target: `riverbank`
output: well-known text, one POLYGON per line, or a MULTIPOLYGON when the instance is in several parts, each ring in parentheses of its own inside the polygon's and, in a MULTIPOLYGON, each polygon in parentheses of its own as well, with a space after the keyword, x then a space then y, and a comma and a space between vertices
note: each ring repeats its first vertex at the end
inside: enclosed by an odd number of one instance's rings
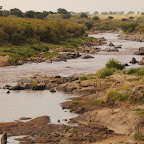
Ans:
MULTIPOLYGON (((32 120, 24 124, 20 122, 17 124, 25 126, 17 129, 16 128, 18 135, 29 135, 33 138, 28 137, 22 140, 25 140, 30 142, 49 142, 58 142, 60 143, 64 141, 71 143, 83 143, 84 141, 88 143, 96 143, 110 138, 111 140, 117 137, 121 138, 120 142, 132 144, 136 142, 138 143, 142 142, 142 138, 138 140, 137 136, 143 132, 143 100, 143 92, 144 86, 143 76, 137 76, 136 74, 128 75, 129 70, 124 72, 117 72, 109 77, 101 78, 97 78, 96 75, 75 75, 67 77, 55 76, 51 77, 41 76, 36 76, 27 78, 27 82, 21 81, 17 85, 13 87, 9 87, 9 89, 16 90, 23 90, 27 89, 34 90, 40 90, 47 89, 54 93, 61 91, 65 93, 74 94, 81 96, 70 99, 73 101, 69 101, 62 104, 62 109, 69 109, 73 112, 80 114, 78 117, 71 120, 69 124, 79 124, 76 126, 67 126, 57 125, 56 128, 49 125, 51 128, 46 129, 46 125, 42 122, 38 123, 37 127, 34 122, 38 120, 32 120), (31 129, 31 133, 27 128, 30 123, 35 126, 31 129), (43 134, 37 133, 43 130, 43 134), (42 129, 38 130, 39 126, 41 128, 42 129), (127 137, 124 140, 123 137, 127 137), (44 124, 44 128, 42 125, 44 124)), ((18 122, 9 124, 9 123, 2 124, 3 128, 2 130, 11 129, 8 133, 10 136, 10 132, 15 133, 13 129, 9 128, 18 122)))

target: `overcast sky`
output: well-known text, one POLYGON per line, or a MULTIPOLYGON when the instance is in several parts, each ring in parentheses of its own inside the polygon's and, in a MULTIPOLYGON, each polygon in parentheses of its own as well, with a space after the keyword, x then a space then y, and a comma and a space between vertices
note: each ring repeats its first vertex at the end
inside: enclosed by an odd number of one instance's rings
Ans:
POLYGON ((144 11, 144 0, 0 0, 0 3, 3 7, 3 9, 19 8, 20 9, 23 11, 31 10, 40 11, 46 10, 47 11, 51 11, 49 10, 55 11, 59 8, 64 8, 68 10, 69 11, 77 11, 75 12, 86 11, 92 12, 97 11, 127 11, 131 10, 136 11, 144 11))

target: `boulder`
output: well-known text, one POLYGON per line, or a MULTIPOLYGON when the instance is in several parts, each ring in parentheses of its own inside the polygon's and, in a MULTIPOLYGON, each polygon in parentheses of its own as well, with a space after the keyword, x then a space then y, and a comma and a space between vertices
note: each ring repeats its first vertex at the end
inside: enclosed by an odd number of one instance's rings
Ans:
POLYGON ((114 45, 111 41, 109 44, 110 47, 113 47, 114 45))
POLYGON ((115 48, 107 48, 103 51, 110 52, 117 52, 120 51, 115 48))
POLYGON ((133 53, 136 55, 144 55, 144 47, 140 47, 139 50, 139 51, 133 53))
POLYGON ((7 134, 8 133, 4 132, 1 138, 1 144, 7 144, 7 134))
POLYGON ((130 62, 130 63, 135 64, 139 62, 133 57, 131 61, 130 62))
POLYGON ((55 88, 51 88, 50 91, 51 93, 55 93, 56 92, 55 88))
POLYGON ((96 58, 90 55, 84 55, 80 57, 83 59, 85 59, 96 58))
POLYGON ((144 57, 143 57, 139 64, 140 65, 144 65, 144 57))

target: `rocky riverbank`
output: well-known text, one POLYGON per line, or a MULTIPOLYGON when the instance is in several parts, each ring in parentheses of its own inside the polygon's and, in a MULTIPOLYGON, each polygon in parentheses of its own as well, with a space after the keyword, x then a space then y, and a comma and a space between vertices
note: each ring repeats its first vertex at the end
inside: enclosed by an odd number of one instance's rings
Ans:
MULTIPOLYGON (((35 76, 20 80, 18 84, 13 87, 8 85, 4 87, 9 89, 8 94, 12 90, 42 90, 46 89, 53 93, 60 91, 71 94, 75 94, 81 96, 70 99, 73 101, 69 101, 62 104, 62 109, 70 109, 71 111, 80 114, 77 118, 71 120, 70 122, 71 124, 76 123, 79 125, 75 126, 69 126, 61 125, 59 126, 55 125, 54 127, 50 125, 47 126, 44 122, 38 122, 38 126, 32 123, 38 120, 32 120, 26 123, 19 122, 13 123, 7 123, 2 125, 1 133, 9 128, 8 134, 11 135, 15 134, 17 135, 29 135, 32 137, 26 137, 24 140, 31 142, 36 142, 43 143, 41 142, 54 143, 79 143, 79 144, 84 142, 91 143, 96 143, 101 141, 101 143, 107 139, 114 139, 118 136, 122 140, 118 139, 115 143, 126 143, 133 144, 137 142, 139 144, 139 141, 137 141, 136 136, 141 134, 143 131, 143 114, 144 104, 143 106, 144 84, 143 77, 140 76, 128 75, 120 73, 117 73, 107 78, 97 78, 96 75, 74 75, 67 77, 56 76, 50 77, 35 75, 35 76), (32 124, 31 133, 29 129, 29 124, 32 124), (15 126, 17 127, 17 123, 19 124, 17 130, 15 126), (18 132, 15 133, 15 129, 18 132)), ((139 140, 142 142, 142 139, 139 140)), ((43 117, 47 119, 49 118, 43 117)))
POLYGON ((107 43, 102 40, 103 39, 94 39, 94 40, 87 42, 86 40, 82 46, 77 49, 71 48, 58 47, 54 48, 49 48, 49 51, 47 53, 43 52, 40 53, 33 57, 17 59, 13 61, 11 57, 9 56, 0 56, 0 67, 2 67, 12 65, 22 65, 26 63, 38 63, 45 62, 52 63, 54 61, 65 61, 69 59, 75 59, 81 56, 81 52, 83 55, 87 53, 91 54, 95 54, 95 53, 99 52, 100 49, 98 48, 92 48, 95 46, 99 46, 107 43))
POLYGON ((120 34, 119 38, 123 40, 127 40, 140 42, 144 42, 144 35, 142 34, 127 34, 121 33, 123 34, 120 34))

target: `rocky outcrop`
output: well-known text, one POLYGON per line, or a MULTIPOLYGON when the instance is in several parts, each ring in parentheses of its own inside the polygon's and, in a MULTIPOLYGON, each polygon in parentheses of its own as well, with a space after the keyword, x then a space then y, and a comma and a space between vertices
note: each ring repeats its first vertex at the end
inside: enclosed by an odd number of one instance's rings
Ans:
POLYGON ((115 132, 121 134, 133 135, 137 133, 139 126, 141 122, 141 120, 136 114, 136 112, 131 111, 127 111, 123 109, 120 108, 116 109, 104 108, 106 109, 96 110, 95 110, 91 112, 84 113, 83 115, 79 116, 77 120, 81 123, 94 124, 98 123, 102 124, 115 132))
POLYGON ((8 133, 4 132, 1 138, 1 144, 7 144, 7 134, 8 133))
POLYGON ((144 47, 142 47, 138 49, 140 50, 133 53, 136 55, 144 55, 144 47))
POLYGON ((111 41, 109 44, 110 47, 114 47, 114 45, 111 41))
POLYGON ((144 56, 141 61, 140 60, 139 65, 144 65, 144 56))
POLYGON ((116 48, 107 48, 103 51, 110 52, 117 52, 120 51, 116 48))
POLYGON ((83 59, 87 59, 96 58, 90 55, 84 55, 80 57, 83 59))

